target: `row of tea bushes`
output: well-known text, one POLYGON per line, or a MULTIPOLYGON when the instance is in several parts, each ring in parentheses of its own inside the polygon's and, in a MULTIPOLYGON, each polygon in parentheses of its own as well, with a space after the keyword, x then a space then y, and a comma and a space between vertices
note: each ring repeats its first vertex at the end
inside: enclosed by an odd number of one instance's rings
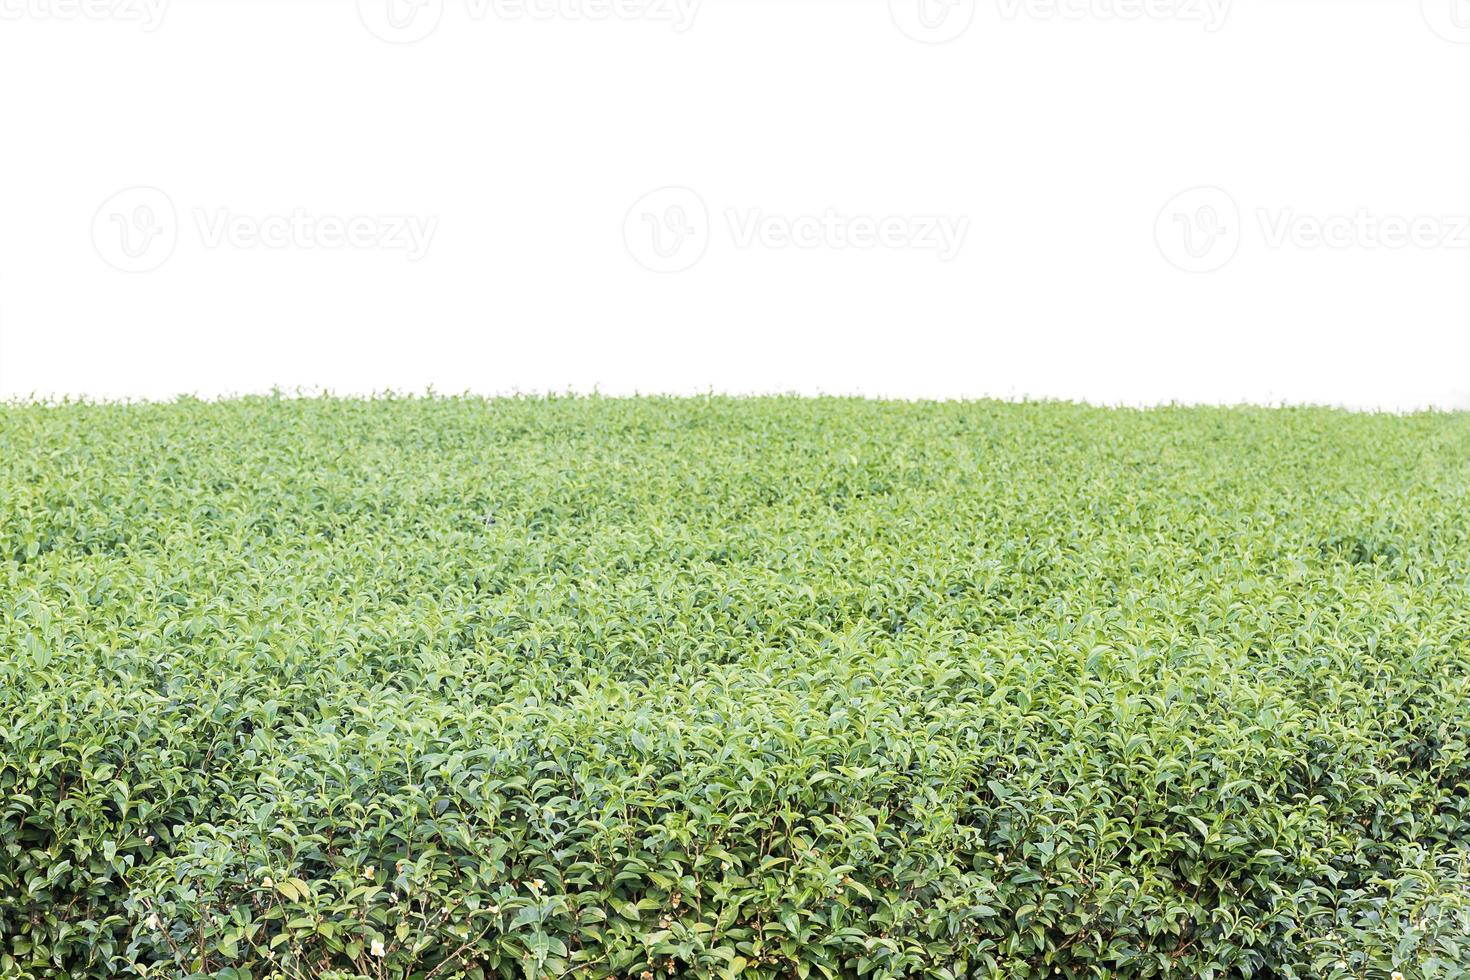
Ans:
POLYGON ((147 405, 23 405, 0 409, 0 976, 26 978, 934 977, 1449 978, 1470 974, 1470 416, 1362 416, 1324 410, 1106 410, 1059 404, 904 404, 825 399, 270 399, 147 405))

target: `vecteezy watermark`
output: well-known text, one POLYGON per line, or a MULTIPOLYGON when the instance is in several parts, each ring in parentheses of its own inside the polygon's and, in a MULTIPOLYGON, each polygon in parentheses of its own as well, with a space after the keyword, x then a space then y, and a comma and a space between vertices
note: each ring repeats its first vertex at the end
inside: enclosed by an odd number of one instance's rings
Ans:
MULTIPOLYGON (((1169 21, 1200 24, 1210 34, 1221 29, 1228 18, 1233 0, 994 0, 1001 20, 1068 21, 1169 21)), ((900 30, 914 40, 932 44, 946 43, 964 35, 975 19, 977 0, 889 0, 890 15, 900 30)))
POLYGON ((708 247, 711 231, 708 209, 702 197, 694 191, 684 187, 667 187, 649 193, 636 202, 626 215, 624 223, 624 240, 633 258, 650 271, 665 273, 680 272, 690 268, 702 258, 708 247))
POLYGON ((732 209, 726 211, 727 222, 736 248, 746 249, 758 246, 769 249, 874 249, 934 251, 941 262, 949 262, 958 256, 969 230, 971 220, 966 216, 928 215, 878 217, 865 215, 847 215, 829 207, 821 214, 790 216, 768 214, 759 209, 732 209))
POLYGON ((407 215, 360 215, 354 216, 316 215, 297 207, 289 214, 259 216, 235 213, 228 209, 195 209, 194 216, 200 238, 206 248, 332 250, 337 249, 403 251, 409 261, 420 261, 427 253, 438 226, 438 218, 407 215))
POLYGON ((102 204, 94 215, 92 227, 92 238, 99 255, 109 264, 121 271, 133 273, 150 271, 164 264, 174 252, 179 237, 177 212, 169 195, 156 188, 139 186, 120 191, 102 204))
POLYGON ((1229 193, 1217 187, 1197 187, 1178 194, 1160 211, 1155 224, 1155 238, 1159 249, 1166 259, 1182 270, 1199 273, 1215 271, 1231 261, 1238 250, 1242 234, 1239 207, 1229 193))
MULTIPOLYGON (((962 249, 972 223, 967 215, 896 215, 878 216, 845 213, 835 208, 801 215, 773 214, 759 208, 728 208, 723 212, 729 241, 736 249, 797 250, 873 250, 933 252, 942 263, 954 260, 962 249)), ((631 256, 644 267, 657 272, 679 272, 690 268, 704 257, 715 229, 703 197, 686 187, 668 187, 647 194, 630 209, 624 221, 624 239, 631 256)))
POLYGON ((156 31, 162 23, 170 0, 0 0, 0 21, 108 21, 137 24, 146 32, 156 31))
POLYGON ((1426 22, 1435 33, 1446 40, 1461 44, 1470 44, 1470 0, 1421 0, 1421 11, 1426 22))
MULTIPOLYGON (((1366 208, 1335 214, 1304 214, 1291 207, 1257 208, 1254 214, 1261 242, 1269 249, 1328 250, 1433 250, 1470 249, 1470 214, 1410 216, 1378 213, 1366 208)), ((1189 272, 1212 272, 1224 267, 1235 257, 1247 228, 1235 199, 1219 187, 1203 187, 1184 192, 1170 201, 1157 218, 1155 232, 1160 251, 1172 265, 1189 272)))
MULTIPOLYGON (((702 0, 457 0, 450 8, 474 23, 492 19, 508 22, 527 21, 615 21, 665 23, 679 34, 693 27, 702 0)), ((398 44, 415 43, 428 37, 438 28, 446 13, 446 0, 357 0, 359 18, 370 32, 382 40, 398 44)))
POLYGON ((890 14, 895 25, 907 36, 922 43, 939 44, 954 40, 966 32, 973 22, 976 11, 976 0, 889 0, 890 14))
MULTIPOLYGON (((438 218, 409 215, 366 215, 344 216, 314 213, 299 207, 287 213, 262 215, 238 213, 228 208, 195 208, 190 212, 197 243, 205 249, 272 250, 378 250, 404 253, 408 261, 419 261, 427 254, 438 228, 438 218)), ((117 270, 133 273, 153 271, 172 258, 184 233, 175 205, 167 194, 154 187, 134 187, 110 197, 97 211, 92 224, 92 239, 100 256, 117 270)))
POLYGON ((996 0, 1003 20, 1021 19, 1079 21, 1170 21, 1199 24, 1209 33, 1220 31, 1228 18, 1233 0, 996 0))
POLYGON ((407 44, 423 40, 436 30, 443 17, 444 0, 357 0, 358 14, 364 26, 375 36, 390 43, 407 44))
POLYGON ((1362 208, 1351 215, 1316 216, 1299 214, 1291 207, 1273 210, 1259 209, 1258 218, 1265 243, 1271 248, 1382 249, 1395 250, 1410 248, 1426 250, 1470 248, 1470 215, 1413 217, 1377 214, 1362 208))

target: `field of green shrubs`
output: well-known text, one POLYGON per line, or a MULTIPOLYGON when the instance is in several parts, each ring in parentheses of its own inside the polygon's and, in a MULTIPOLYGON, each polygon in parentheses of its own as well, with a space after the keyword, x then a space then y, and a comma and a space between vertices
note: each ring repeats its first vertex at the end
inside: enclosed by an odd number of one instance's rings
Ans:
POLYGON ((1318 409, 1109 410, 1061 404, 909 404, 830 399, 265 399, 0 408, 0 976, 8 978, 920 977, 1451 978, 1470 972, 1470 415, 1358 415, 1318 409))

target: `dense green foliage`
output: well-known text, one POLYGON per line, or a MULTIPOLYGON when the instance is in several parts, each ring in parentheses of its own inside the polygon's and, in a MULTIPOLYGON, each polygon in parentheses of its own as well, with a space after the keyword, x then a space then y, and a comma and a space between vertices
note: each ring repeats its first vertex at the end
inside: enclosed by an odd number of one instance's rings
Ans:
POLYGON ((1470 969, 1470 416, 1362 416, 1323 410, 1107 410, 1056 404, 904 404, 798 399, 255 399, 210 403, 0 408, 0 975, 7 977, 666 977, 1460 977, 1470 969))

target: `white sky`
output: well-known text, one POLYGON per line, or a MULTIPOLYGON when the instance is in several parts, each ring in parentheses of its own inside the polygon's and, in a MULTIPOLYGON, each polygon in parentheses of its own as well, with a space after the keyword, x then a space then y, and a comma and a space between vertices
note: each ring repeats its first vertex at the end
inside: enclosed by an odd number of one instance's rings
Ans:
POLYGON ((0 392, 155 398, 303 387, 339 390, 842 392, 907 397, 1037 396, 1112 402, 1325 402, 1366 408, 1470 405, 1470 0, 1039 0, 905 0, 559 0, 334 0, 0 0, 0 392), (417 44, 386 44, 391 1, 417 44), (936 36, 970 26, 947 44, 920 44, 926 18, 936 36))

